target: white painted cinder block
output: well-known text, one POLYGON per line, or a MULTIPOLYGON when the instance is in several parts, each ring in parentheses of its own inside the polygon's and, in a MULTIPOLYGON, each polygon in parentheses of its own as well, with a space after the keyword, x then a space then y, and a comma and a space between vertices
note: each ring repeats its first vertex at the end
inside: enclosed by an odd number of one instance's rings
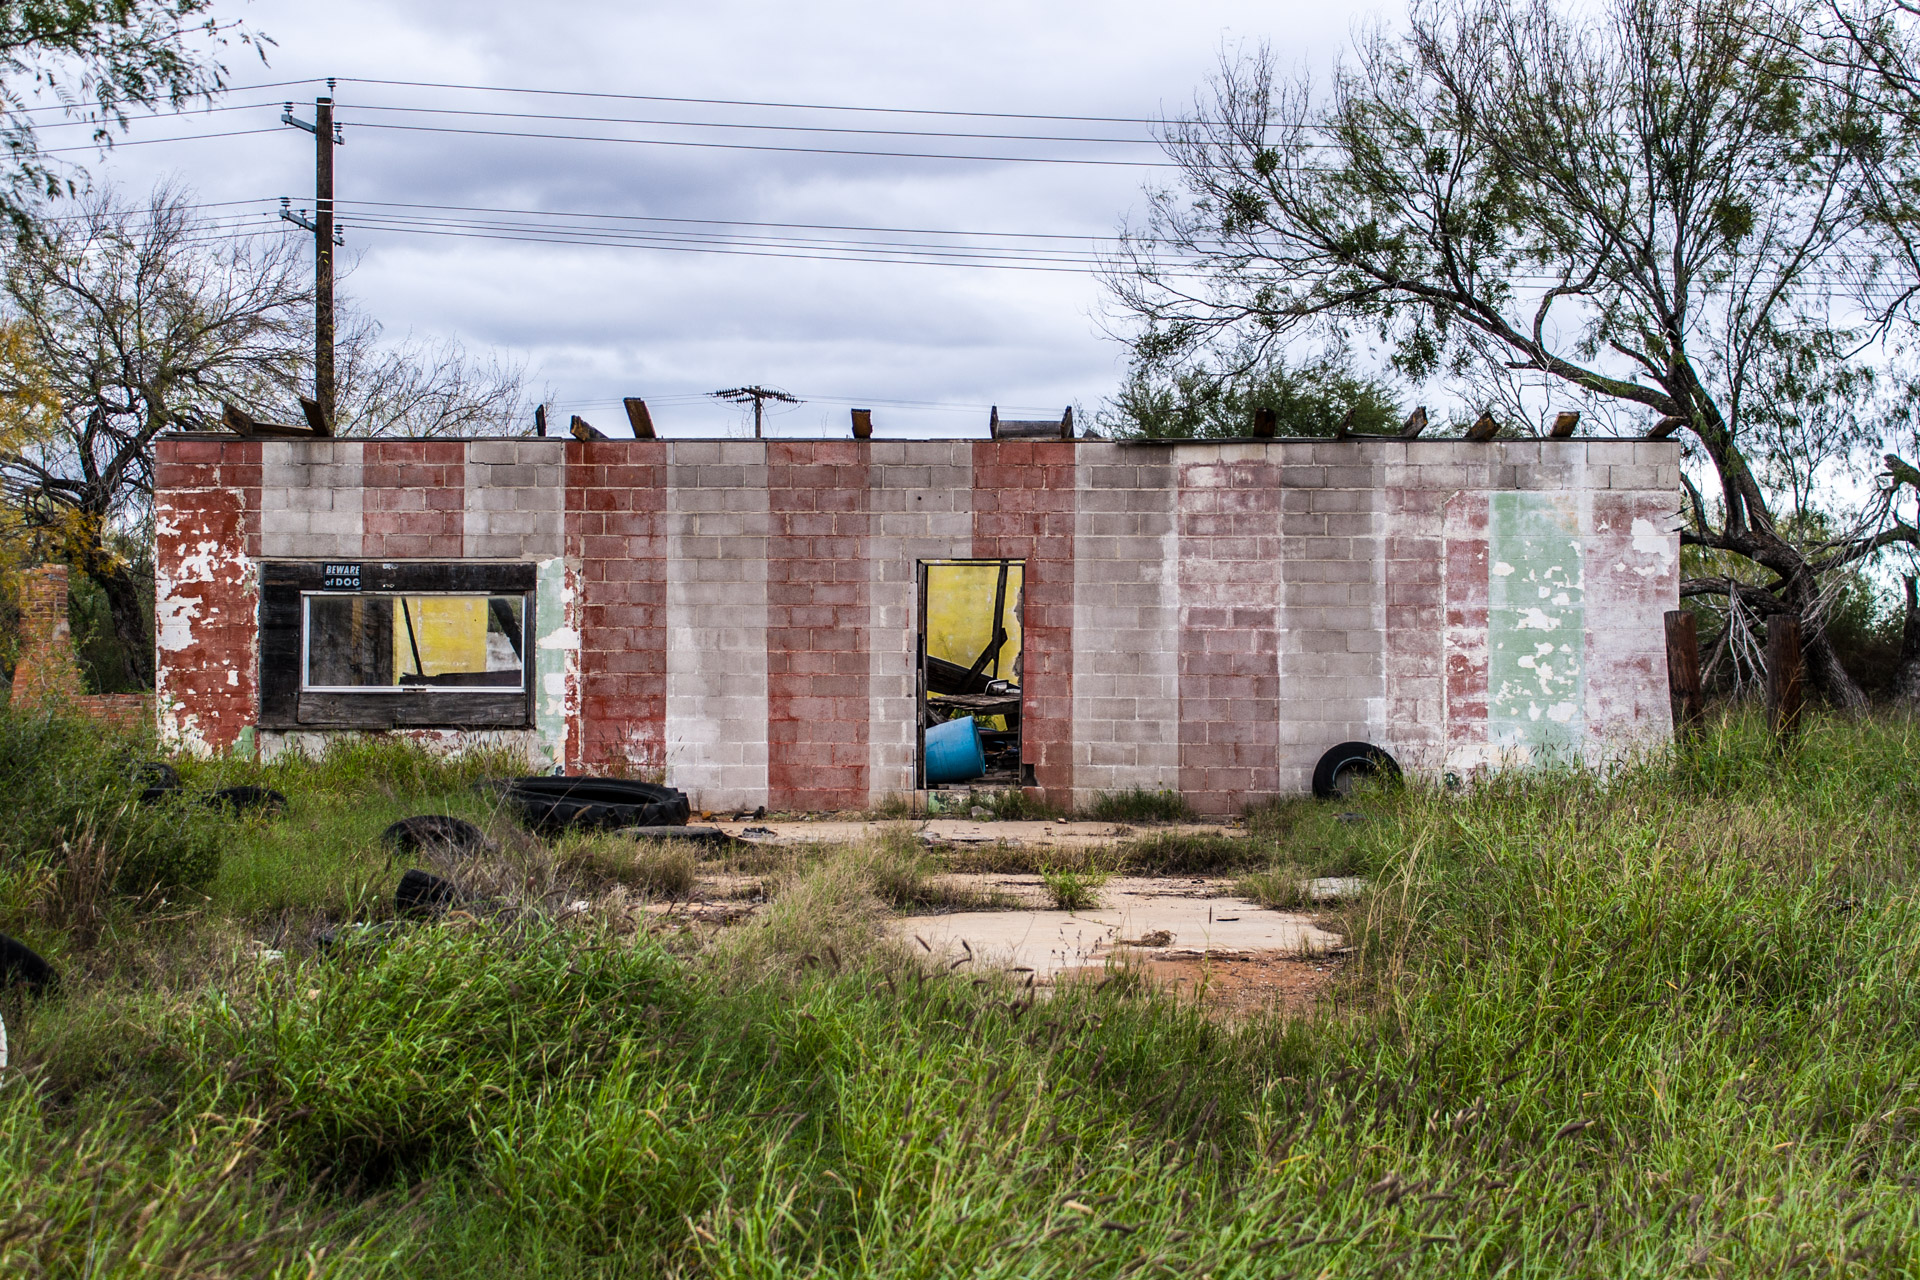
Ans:
POLYGON ((1106 449, 1083 447, 1077 452, 1073 645, 1073 735, 1088 750, 1075 756, 1073 803, 1086 805, 1098 791, 1179 789, 1179 599, 1174 467, 1165 462, 1129 467, 1138 490, 1096 487, 1096 479, 1113 483, 1106 449), (1115 708, 1131 708, 1130 725, 1140 737, 1119 749, 1115 708), (1127 628, 1124 643, 1117 634, 1120 626, 1127 628))
POLYGON ((735 494, 757 495, 757 506, 731 514, 726 535, 696 537, 701 512, 716 511, 721 493, 696 487, 697 471, 718 469, 707 461, 720 451, 715 442, 674 442, 667 471, 667 681, 665 743, 667 782, 687 792, 695 808, 721 810, 764 803, 768 792, 767 534, 768 528, 766 466, 741 466, 735 494))
POLYGON ((972 555, 971 449, 951 450, 944 445, 897 443, 887 454, 890 464, 870 468, 869 631, 869 671, 868 778, 870 804, 914 790, 916 677, 913 667, 918 615, 916 564, 921 559, 964 558, 972 555))

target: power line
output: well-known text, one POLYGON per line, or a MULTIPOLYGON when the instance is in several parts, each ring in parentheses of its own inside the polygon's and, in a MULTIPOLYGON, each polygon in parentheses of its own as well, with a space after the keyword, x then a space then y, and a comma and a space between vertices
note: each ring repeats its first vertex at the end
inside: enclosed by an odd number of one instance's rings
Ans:
POLYGON ((903 257, 864 257, 831 255, 822 253, 776 252, 759 249, 733 249, 716 245, 698 246, 655 243, 651 244, 556 237, 543 235, 461 231, 387 224, 376 229, 405 234, 585 247, 644 248, 667 252, 702 253, 727 253, 751 257, 842 262, 887 263, 1057 272, 1084 275, 1087 268, 1067 266, 1031 266, 1013 262, 945 262, 903 257))
POLYGON ((1043 135, 958 132, 953 131, 857 128, 828 125, 801 125, 752 122, 671 120, 648 118, 473 110, 456 108, 353 103, 343 105, 351 110, 577 123, 604 123, 670 127, 843 134, 870 136, 943 138, 970 140, 1046 142, 1080 142, 1139 146, 1160 144, 1152 137, 1112 138, 1051 134, 1043 135))
MULTIPOLYGON (((97 100, 91 100, 82 107, 78 102, 16 107, 4 113, 15 115, 59 112, 69 114, 82 109, 90 111, 115 111, 112 107, 103 108, 97 100)), ((242 86, 228 86, 221 92, 244 93, 319 83, 319 78, 277 82, 267 82, 242 86)), ((152 110, 129 115, 130 119, 149 117, 246 108, 204 106, 200 107, 183 107, 167 111, 152 110)))
POLYGON ((1046 246, 1039 249, 1016 245, 973 245, 912 241, 759 235, 750 237, 740 233, 673 229, 602 227, 570 227, 553 223, 530 223, 474 219, 434 218, 367 212, 354 215, 359 226, 409 226, 557 234, 606 238, 617 241, 739 244, 754 247, 860 248, 919 252, 934 256, 970 256, 1054 262, 1079 262, 1097 260, 1093 251, 1077 252, 1064 247, 1046 246))
POLYGON ((615 143, 632 145, 909 159, 954 160, 977 162, 1063 164, 1105 167, 1144 168, 1178 168, 1174 162, 1070 157, 973 155, 949 153, 920 153, 837 148, 787 146, 673 139, 640 139, 599 136, 465 128, 356 121, 351 128, 544 140, 615 143))
POLYGON ((356 200, 339 202, 365 208, 390 208, 545 217, 574 217, 595 219, 718 226, 736 226, 760 229, 842 231, 897 234, 1108 241, 1119 241, 1122 237, 1096 234, 1045 233, 872 226, 852 224, 811 224, 606 213, 582 211, 561 211, 498 207, 356 200))
POLYGON ((972 111, 721 99, 529 88, 457 83, 348 77, 341 77, 340 82, 374 85, 544 96, 718 106, 993 119, 1036 120, 1088 123, 1153 124, 1160 122, 1150 118, 972 111))
MULTIPOLYGON (((247 103, 188 108, 176 111, 162 111, 144 112, 128 115, 123 119, 129 124, 138 121, 161 119, 188 119, 194 117, 238 111, 267 109, 282 106, 280 102, 259 101, 247 103)), ((37 132, 80 127, 107 129, 118 126, 121 122, 118 117, 103 116, 95 119, 70 119, 32 125, 37 132)))
POLYGON ((84 151, 92 152, 137 146, 238 137, 279 132, 273 128, 258 128, 162 138, 118 140, 107 140, 95 144, 43 149, 36 153, 43 155, 63 154, 84 151))

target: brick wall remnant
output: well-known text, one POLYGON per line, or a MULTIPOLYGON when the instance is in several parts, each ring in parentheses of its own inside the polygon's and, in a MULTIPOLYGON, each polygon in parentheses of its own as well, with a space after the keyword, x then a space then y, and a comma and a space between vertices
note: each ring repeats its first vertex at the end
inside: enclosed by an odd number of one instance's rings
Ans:
POLYGON ((43 565, 24 572, 22 649, 14 672, 11 698, 15 707, 32 707, 51 700, 68 700, 83 694, 82 681, 72 645, 68 612, 69 570, 65 565, 43 565))
POLYGON ((148 722, 153 700, 141 694, 86 695, 72 641, 69 617, 70 569, 64 565, 43 565, 25 572, 22 626, 24 641, 12 682, 10 705, 17 709, 57 706, 130 727, 148 722))

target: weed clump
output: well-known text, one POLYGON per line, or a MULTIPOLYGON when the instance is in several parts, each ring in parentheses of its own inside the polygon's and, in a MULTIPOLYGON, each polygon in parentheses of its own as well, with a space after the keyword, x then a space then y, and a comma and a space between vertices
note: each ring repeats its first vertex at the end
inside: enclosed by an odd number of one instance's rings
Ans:
POLYGON ((139 734, 55 710, 0 711, 0 874, 33 877, 39 868, 55 868, 62 900, 86 918, 108 892, 137 896, 203 887, 214 877, 220 865, 222 836, 233 825, 219 813, 182 797, 142 804, 139 765, 152 749, 139 734))
POLYGON ((615 831, 582 837, 563 843, 558 861, 561 871, 577 877, 585 888, 601 889, 618 883, 653 898, 673 900, 688 897, 695 884, 700 866, 696 849, 686 841, 637 839, 615 831))
POLYGON ((1242 877, 1235 883, 1235 892, 1270 909, 1292 911, 1308 909, 1314 905, 1309 884, 1311 877, 1305 876, 1298 867, 1282 865, 1242 877))
POLYGON ((1136 823, 1174 823, 1194 820, 1194 813, 1179 792, 1170 790, 1151 791, 1137 786, 1122 791, 1098 793, 1088 810, 1088 816, 1097 821, 1136 823))
POLYGON ((1029 794, 1021 787, 972 792, 971 806, 985 808, 990 816, 991 821, 1024 821, 1051 820, 1062 815, 1056 807, 1029 794))
POLYGON ((1091 868, 1069 869, 1058 866, 1042 866, 1040 874, 1049 897, 1056 909, 1072 912, 1086 911, 1098 907, 1100 900, 1100 892, 1109 879, 1110 872, 1091 868))

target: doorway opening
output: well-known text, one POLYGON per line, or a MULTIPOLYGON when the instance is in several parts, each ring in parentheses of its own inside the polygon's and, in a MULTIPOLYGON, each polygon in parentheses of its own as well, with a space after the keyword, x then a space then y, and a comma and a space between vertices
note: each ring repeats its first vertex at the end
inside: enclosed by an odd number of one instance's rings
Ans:
POLYGON ((916 788, 1019 787, 1022 783, 1021 728, 1024 560, 934 560, 918 564, 916 788), (971 719, 972 736, 961 722, 971 719))

